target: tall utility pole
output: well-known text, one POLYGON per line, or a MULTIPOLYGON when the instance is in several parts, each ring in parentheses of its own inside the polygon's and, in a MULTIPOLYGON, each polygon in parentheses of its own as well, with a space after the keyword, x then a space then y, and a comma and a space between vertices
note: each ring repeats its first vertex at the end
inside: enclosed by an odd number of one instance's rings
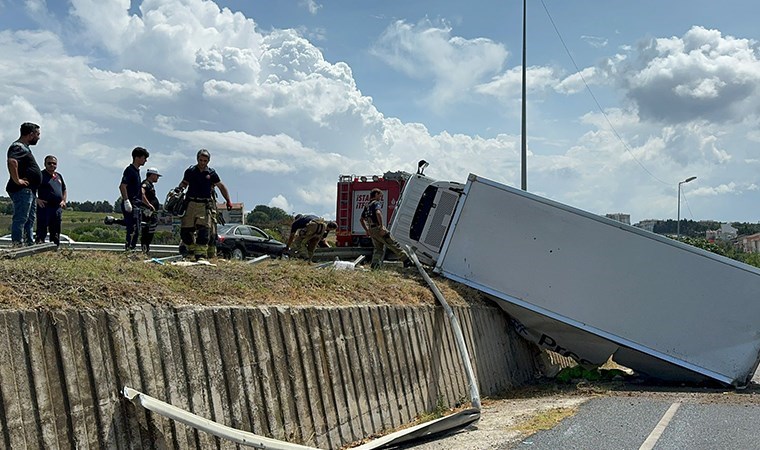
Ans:
POLYGON ((527 192, 527 137, 526 114, 526 20, 527 0, 523 0, 523 24, 522 29, 523 33, 522 40, 522 111, 521 152, 521 189, 527 192))
POLYGON ((678 195, 677 218, 677 239, 680 238, 680 207, 681 189, 681 185, 687 183, 696 179, 697 178, 696 176, 692 176, 678 183, 678 195))

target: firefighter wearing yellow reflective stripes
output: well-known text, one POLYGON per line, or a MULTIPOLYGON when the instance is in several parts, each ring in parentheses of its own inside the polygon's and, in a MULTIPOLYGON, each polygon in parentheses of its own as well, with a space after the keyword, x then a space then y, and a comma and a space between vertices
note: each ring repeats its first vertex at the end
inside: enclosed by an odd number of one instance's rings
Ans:
POLYGON ((395 240, 391 236, 389 231, 385 228, 382 215, 382 209, 383 193, 380 189, 376 188, 370 192, 370 201, 364 209, 360 221, 362 226, 365 230, 372 240, 374 249, 371 266, 374 269, 380 268, 384 259, 385 249, 387 248, 394 252, 403 263, 404 267, 409 267, 411 262, 406 254, 395 240))
POLYGON ((227 188, 221 181, 216 171, 208 166, 210 159, 210 152, 204 148, 197 152, 196 159, 198 163, 185 170, 179 189, 188 188, 186 195, 187 209, 181 221, 180 237, 188 250, 188 254, 192 256, 197 260, 206 259, 207 255, 207 248, 213 228, 213 212, 215 208, 215 200, 212 192, 214 188, 218 187, 226 202, 227 210, 231 209, 232 205, 227 188))
MULTIPOLYGON (((293 240, 293 247, 294 251, 297 256, 306 258, 312 262, 316 246, 328 236, 329 232, 337 229, 337 224, 334 222, 326 222, 318 217, 307 221, 303 227, 295 230, 295 237, 293 240)), ((293 230, 291 230, 291 238, 293 235, 293 230)))

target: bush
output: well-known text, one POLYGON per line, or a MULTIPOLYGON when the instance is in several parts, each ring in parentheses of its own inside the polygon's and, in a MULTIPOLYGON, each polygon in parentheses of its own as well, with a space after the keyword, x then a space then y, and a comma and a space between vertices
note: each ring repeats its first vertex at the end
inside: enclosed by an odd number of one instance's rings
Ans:
POLYGON ((115 243, 124 242, 126 237, 124 231, 118 228, 114 228, 102 226, 90 225, 76 227, 68 233, 70 237, 76 241, 87 242, 106 242, 115 243))

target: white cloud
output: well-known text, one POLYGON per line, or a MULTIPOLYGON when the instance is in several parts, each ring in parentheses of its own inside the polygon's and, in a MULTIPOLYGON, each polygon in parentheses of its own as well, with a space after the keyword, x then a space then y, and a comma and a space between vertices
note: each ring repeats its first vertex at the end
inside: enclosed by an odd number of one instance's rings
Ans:
POLYGON ((318 3, 314 0, 303 0, 302 2, 301 0, 301 5, 305 6, 312 15, 316 15, 318 11, 322 8, 322 5, 318 3))
POLYGON ((642 118, 653 121, 682 122, 698 119, 704 119, 717 122, 728 122, 757 112, 760 93, 757 88, 760 81, 760 58, 753 40, 725 36, 719 31, 696 26, 681 37, 653 39, 632 50, 636 53, 630 57, 610 59, 606 67, 611 78, 616 79, 626 91, 629 98, 635 103, 642 118))
POLYGON ((608 39, 603 37, 595 36, 583 35, 579 38, 587 43, 592 47, 597 48, 601 48, 606 47, 608 43, 608 39))
POLYGON ((566 77, 557 84, 556 88, 557 92, 569 94, 573 94, 582 91, 586 88, 586 85, 596 84, 597 78, 601 75, 597 69, 593 67, 589 67, 581 70, 566 77))
MULTIPOLYGON (((488 95, 502 99, 513 98, 520 98, 521 94, 522 78, 522 67, 516 67, 510 69, 499 75, 494 77, 488 82, 480 84, 475 87, 475 91, 479 93, 488 95)), ((551 67, 528 67, 526 71, 526 86, 529 92, 542 92, 554 86, 557 82, 557 76, 555 72, 551 67)))
POLYGON ((278 195, 269 200, 268 206, 272 207, 276 207, 281 209, 287 212, 293 212, 294 210, 293 206, 289 203, 286 197, 282 195, 278 195))
POLYGON ((425 79, 432 78, 433 84, 428 100, 436 107, 443 106, 462 98, 471 92, 473 88, 489 76, 493 76, 500 71, 508 55, 503 45, 485 38, 467 39, 457 36, 452 36, 452 28, 446 22, 436 25, 427 20, 423 20, 416 24, 411 24, 399 19, 386 29, 373 48, 373 53, 394 68, 413 78, 425 79))

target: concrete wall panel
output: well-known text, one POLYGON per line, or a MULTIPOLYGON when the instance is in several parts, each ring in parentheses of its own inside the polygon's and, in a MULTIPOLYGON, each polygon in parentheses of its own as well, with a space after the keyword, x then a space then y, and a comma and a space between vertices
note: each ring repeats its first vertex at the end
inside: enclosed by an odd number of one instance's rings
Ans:
MULTIPOLYGON (((119 391, 125 385, 211 420, 245 431, 322 448, 334 448, 406 424, 440 405, 453 406, 469 398, 469 388, 451 326, 441 307, 362 306, 346 308, 303 307, 217 308, 143 306, 131 309, 80 311, 0 311, 0 448, 157 449, 229 449, 241 447, 147 411, 124 399, 119 391)), ((536 348, 519 338, 500 309, 493 307, 454 308, 463 331, 482 396, 495 395, 532 380, 537 370, 536 348)))

